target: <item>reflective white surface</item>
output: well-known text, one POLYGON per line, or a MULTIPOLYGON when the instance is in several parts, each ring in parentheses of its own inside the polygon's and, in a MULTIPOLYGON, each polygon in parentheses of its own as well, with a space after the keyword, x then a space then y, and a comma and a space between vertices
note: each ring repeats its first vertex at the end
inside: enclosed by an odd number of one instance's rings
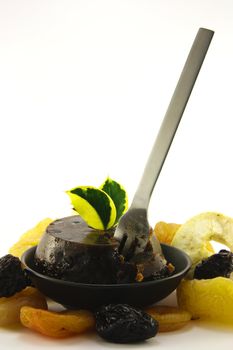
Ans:
MULTIPOLYGON (((118 0, 80 1, 50 0, 46 1, 26 0, 1 0, 0 5, 0 153, 0 198, 1 220, 0 253, 5 254, 22 233, 45 217, 54 218, 70 214, 70 202, 63 191, 77 185, 100 185, 108 175, 123 184, 129 192, 129 201, 134 194, 147 158, 193 40, 199 27, 204 27, 215 30, 215 34, 165 165, 155 189, 150 206, 150 219, 152 226, 159 220, 181 223, 202 211, 218 211, 233 217, 232 117, 233 45, 233 5, 231 0, 214 1, 210 0, 118 0)), ((232 344, 232 331, 201 326, 194 324, 181 331, 170 334, 162 334, 138 347, 164 349, 210 348, 215 349, 232 344)), ((51 340, 27 331, 6 330, 0 329, 0 349, 50 349, 69 348, 81 349, 116 348, 119 346, 105 343, 94 336, 88 338, 84 336, 62 341, 51 340)))

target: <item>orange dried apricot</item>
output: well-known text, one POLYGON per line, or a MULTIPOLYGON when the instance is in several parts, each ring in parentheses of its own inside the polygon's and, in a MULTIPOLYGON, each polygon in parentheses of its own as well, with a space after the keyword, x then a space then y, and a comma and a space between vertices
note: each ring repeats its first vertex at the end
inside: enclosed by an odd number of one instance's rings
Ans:
POLYGON ((165 305, 157 305, 147 308, 145 311, 158 321, 159 325, 159 332, 167 332, 177 330, 185 326, 191 319, 191 315, 189 312, 179 308, 165 305))
POLYGON ((30 329, 38 332, 49 337, 62 338, 68 337, 77 334, 83 333, 94 329, 95 323, 94 317, 92 313, 86 310, 69 311, 57 312, 44 310, 26 306, 21 308, 20 315, 20 319, 22 324, 26 327, 30 329))
POLYGON ((161 243, 170 244, 171 244, 173 238, 178 229, 181 225, 174 223, 168 223, 161 221, 155 225, 154 232, 158 239, 161 243))
POLYGON ((25 289, 17 293, 13 296, 9 297, 0 297, 0 326, 5 326, 21 322, 20 321, 20 311, 21 307, 26 306, 30 306, 47 309, 47 303, 45 298, 36 288, 30 287, 26 287, 25 289))

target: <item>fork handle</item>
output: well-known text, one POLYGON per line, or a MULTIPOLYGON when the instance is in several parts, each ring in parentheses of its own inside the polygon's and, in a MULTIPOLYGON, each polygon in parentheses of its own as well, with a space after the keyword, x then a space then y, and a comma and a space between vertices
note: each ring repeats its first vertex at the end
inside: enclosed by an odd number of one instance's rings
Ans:
POLYGON ((191 93, 201 67, 213 36, 214 32, 204 28, 200 28, 196 36, 188 56, 180 77, 172 97, 153 147, 137 190, 133 199, 131 207, 142 208, 148 209, 150 198, 157 180, 176 132, 180 121, 191 93))

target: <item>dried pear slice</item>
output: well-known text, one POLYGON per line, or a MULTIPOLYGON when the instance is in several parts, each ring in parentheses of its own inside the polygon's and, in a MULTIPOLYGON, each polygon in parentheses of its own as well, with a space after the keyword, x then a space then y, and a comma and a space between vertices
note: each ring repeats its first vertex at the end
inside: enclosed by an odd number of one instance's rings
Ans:
POLYGON ((23 234, 17 242, 9 249, 9 253, 15 256, 20 258, 25 251, 30 248, 34 246, 38 245, 39 242, 47 227, 53 220, 49 218, 44 218, 46 219, 41 220, 37 225, 29 230, 23 234))
POLYGON ((196 319, 200 318, 204 320, 211 320, 215 322, 219 322, 233 325, 233 280, 223 277, 217 277, 212 279, 199 280, 195 279, 191 280, 183 280, 180 284, 177 289, 177 297, 178 305, 192 314, 192 318, 196 319))
POLYGON ((180 227, 175 234, 171 244, 172 245, 185 251, 190 257, 192 261, 192 267, 189 276, 191 277, 194 269, 197 263, 204 259, 208 257, 213 254, 212 253, 209 248, 208 241, 213 240, 226 245, 233 252, 233 219, 222 214, 213 212, 206 212, 195 216, 182 225, 180 227))
POLYGON ((95 321, 94 317, 92 313, 86 310, 70 311, 56 312, 52 311, 48 311, 25 306, 21 308, 20 315, 20 319, 22 324, 26 327, 47 336, 57 338, 63 338, 82 333, 89 331, 93 329, 95 325, 95 321))
POLYGON ((21 322, 20 321, 20 311, 21 307, 26 306, 32 306, 36 308, 47 309, 47 303, 45 297, 36 289, 32 287, 26 287, 25 289, 17 293, 13 296, 9 297, 4 297, 0 298, 0 326, 7 326, 21 322))
POLYGON ((157 305, 147 308, 145 311, 158 321, 159 325, 159 332, 167 332, 177 330, 185 326, 191 319, 191 315, 188 311, 175 307, 163 305, 157 305))
MULTIPOLYGON (((166 244, 171 245, 171 243, 177 231, 181 226, 180 224, 172 223, 168 223, 161 221, 156 224, 154 229, 154 233, 160 242, 166 244)), ((213 254, 216 252, 210 242, 205 242, 206 249, 209 250, 210 253, 213 254)))

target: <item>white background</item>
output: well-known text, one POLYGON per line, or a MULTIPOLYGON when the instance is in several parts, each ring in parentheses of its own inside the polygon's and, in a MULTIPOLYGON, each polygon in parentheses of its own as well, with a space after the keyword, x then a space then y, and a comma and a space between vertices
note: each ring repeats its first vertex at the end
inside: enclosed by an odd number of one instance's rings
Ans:
MULTIPOLYGON (((45 217, 54 218, 70 214, 70 203, 64 191, 78 185, 89 185, 98 186, 109 176, 123 184, 128 192, 130 201, 137 187, 146 161, 192 43, 199 27, 205 27, 215 31, 214 37, 152 198, 149 213, 152 226, 159 220, 182 223, 192 216, 204 211, 218 211, 233 217, 233 172, 232 161, 233 139, 232 134, 233 100, 233 0, 82 0, 0 0, 0 165, 0 198, 1 220, 0 253, 4 254, 23 232, 45 217)), ((193 338, 199 348, 205 347, 196 333, 205 336, 207 331, 193 329, 183 335, 161 336, 159 343, 161 347, 172 346, 187 347, 189 336, 193 338)), ((32 348, 33 335, 26 337, 2 332, 2 336, 13 350, 17 346, 32 348)), ((207 334, 213 349, 215 344, 232 343, 232 333, 212 331, 207 334)), ((57 348, 58 344, 43 339, 43 345, 57 348)), ((95 339, 89 345, 84 338, 80 346, 98 346, 95 339)), ((67 348, 78 347, 75 341, 67 342, 67 348)), ((151 347, 158 344, 153 342, 144 347, 151 347)), ((108 345, 100 344, 101 349, 108 345)))

